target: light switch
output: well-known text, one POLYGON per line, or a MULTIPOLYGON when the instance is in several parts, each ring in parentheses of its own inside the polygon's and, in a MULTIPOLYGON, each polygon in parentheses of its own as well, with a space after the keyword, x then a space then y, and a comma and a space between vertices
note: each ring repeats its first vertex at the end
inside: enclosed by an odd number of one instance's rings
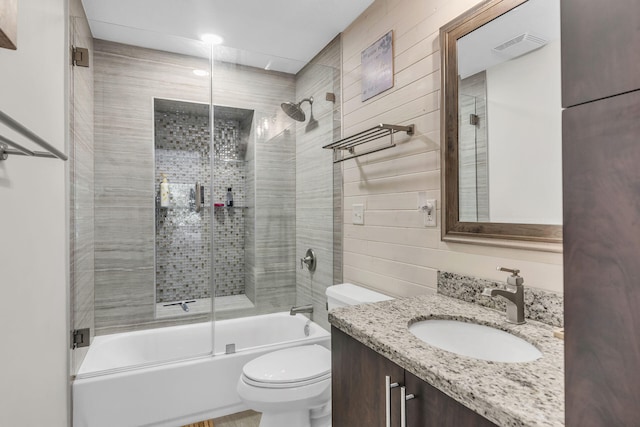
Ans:
POLYGON ((352 207, 352 223, 358 225, 363 225, 364 223, 364 205, 362 204, 353 204, 352 207))

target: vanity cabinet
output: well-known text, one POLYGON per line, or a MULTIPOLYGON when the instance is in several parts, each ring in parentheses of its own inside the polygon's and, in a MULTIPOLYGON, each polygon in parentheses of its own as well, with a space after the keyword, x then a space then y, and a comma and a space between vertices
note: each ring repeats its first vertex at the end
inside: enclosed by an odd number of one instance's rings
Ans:
POLYGON ((640 74, 637 70, 640 62, 640 5, 637 0, 595 1, 573 0, 561 0, 562 76, 562 97, 563 107, 568 107, 628 92, 640 88, 640 74))
POLYGON ((332 427, 354 427, 358 426, 377 427, 431 427, 487 427, 496 425, 432 386, 336 328, 332 327, 332 427), (406 416, 404 425, 401 418, 401 389, 404 385, 407 395, 414 395, 412 399, 406 401, 406 416), (386 379, 389 375, 391 383, 398 383, 397 387, 389 389, 390 406, 389 425, 386 418, 386 379))
POLYGON ((640 309, 640 72, 640 2, 633 0, 606 2, 575 0, 562 0, 562 73, 563 103, 567 108, 563 113, 563 181, 565 352, 566 427, 640 426, 640 309))

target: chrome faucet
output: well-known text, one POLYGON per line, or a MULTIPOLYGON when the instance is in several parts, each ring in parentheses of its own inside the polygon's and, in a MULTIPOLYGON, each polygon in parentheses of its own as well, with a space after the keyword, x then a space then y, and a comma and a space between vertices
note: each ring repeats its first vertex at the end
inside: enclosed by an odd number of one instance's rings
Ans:
POLYGON ((294 316, 299 313, 313 313, 313 305, 311 304, 307 304, 309 305, 291 307, 290 312, 290 316, 294 316))
POLYGON ((184 301, 180 302, 180 305, 184 312, 189 312, 189 308, 188 303, 189 302, 184 301))
POLYGON ((489 297, 502 296, 507 300, 506 305, 506 313, 507 321, 511 323, 520 324, 525 323, 524 310, 524 288, 523 283, 524 279, 518 275, 521 270, 498 267, 497 270, 511 273, 511 275, 507 277, 507 289, 485 288, 482 294, 489 297))

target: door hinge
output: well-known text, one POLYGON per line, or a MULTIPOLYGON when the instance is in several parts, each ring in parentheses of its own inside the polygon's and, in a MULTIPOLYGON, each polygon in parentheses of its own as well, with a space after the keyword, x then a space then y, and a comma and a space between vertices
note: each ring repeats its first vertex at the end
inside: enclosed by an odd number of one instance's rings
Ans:
POLYGON ((480 119, 478 115, 474 114, 470 114, 470 121, 469 119, 470 125, 478 126, 479 125, 479 121, 480 119))
POLYGON ((85 48, 74 47, 72 49, 72 61, 73 65, 78 66, 85 67, 89 67, 89 49, 85 48))
POLYGON ((71 336, 72 349, 80 348, 81 347, 86 347, 90 345, 90 328, 81 329, 73 330, 71 336))

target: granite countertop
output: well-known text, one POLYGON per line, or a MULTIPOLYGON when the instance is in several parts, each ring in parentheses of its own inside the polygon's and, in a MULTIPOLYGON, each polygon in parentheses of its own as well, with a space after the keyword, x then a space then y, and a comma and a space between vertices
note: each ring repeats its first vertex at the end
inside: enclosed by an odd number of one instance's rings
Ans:
POLYGON ((331 324, 476 412, 500 426, 564 426, 564 351, 563 341, 553 336, 553 327, 539 322, 528 320, 524 325, 516 325, 506 322, 504 313, 441 295, 426 295, 335 309, 328 314, 331 324), (431 318, 440 318, 470 321, 495 327, 507 331, 524 339, 537 347, 544 354, 539 360, 523 363, 505 363, 484 361, 454 354, 426 344, 409 332, 408 325, 416 321, 431 318))

